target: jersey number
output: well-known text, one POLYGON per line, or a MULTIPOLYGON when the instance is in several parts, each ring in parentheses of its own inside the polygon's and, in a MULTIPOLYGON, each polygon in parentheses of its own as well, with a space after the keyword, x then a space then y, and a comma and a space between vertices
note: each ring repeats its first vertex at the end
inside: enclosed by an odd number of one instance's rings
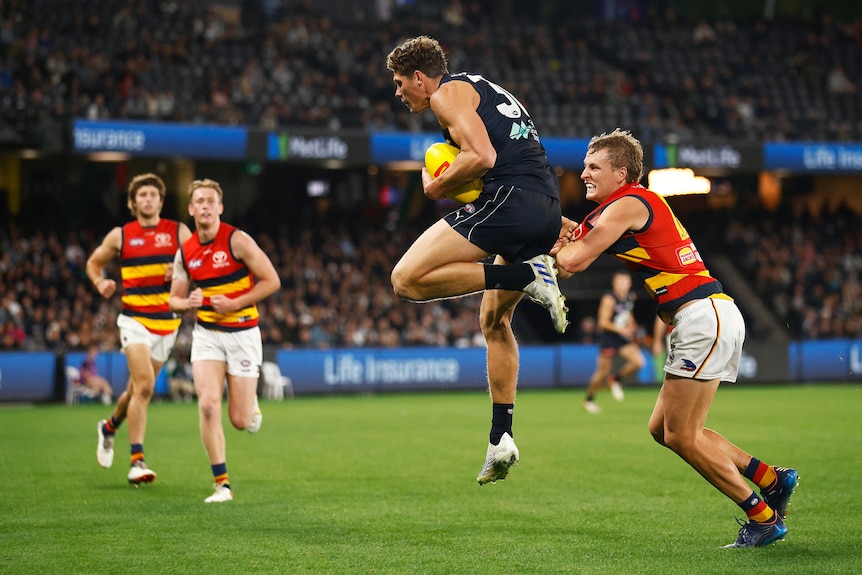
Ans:
POLYGON ((499 85, 489 81, 480 75, 466 75, 470 80, 475 83, 482 81, 486 83, 496 92, 504 97, 507 101, 496 106, 496 108, 503 116, 514 119, 519 118, 523 115, 528 116, 526 109, 523 106, 513 95, 499 85))

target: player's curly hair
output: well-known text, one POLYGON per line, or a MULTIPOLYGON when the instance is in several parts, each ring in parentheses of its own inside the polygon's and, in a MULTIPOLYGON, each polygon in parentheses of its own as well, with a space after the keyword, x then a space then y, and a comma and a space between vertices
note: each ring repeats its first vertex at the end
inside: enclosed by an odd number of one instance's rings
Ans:
POLYGON ((608 158, 614 171, 625 166, 627 170, 626 183, 639 182, 643 176, 643 149, 641 143, 629 132, 618 128, 609 134, 605 133, 594 137, 589 141, 587 153, 590 154, 607 148, 608 158))
POLYGON ((137 217, 136 196, 139 189, 145 186, 154 186, 158 191, 163 204, 166 196, 166 187, 162 179, 157 175, 150 173, 145 173, 134 177, 130 182, 128 188, 128 197, 127 206, 133 216, 137 217))
POLYGON ((407 76, 418 70, 431 78, 436 78, 448 73, 448 66, 446 57, 442 48, 437 40, 427 36, 420 36, 407 40, 392 50, 388 56, 386 65, 389 70, 397 74, 407 76))

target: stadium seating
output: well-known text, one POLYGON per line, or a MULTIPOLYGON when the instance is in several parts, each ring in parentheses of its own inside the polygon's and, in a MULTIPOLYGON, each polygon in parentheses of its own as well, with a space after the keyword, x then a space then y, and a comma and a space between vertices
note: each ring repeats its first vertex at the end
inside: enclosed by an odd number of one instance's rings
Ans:
POLYGON ((287 397, 291 399, 294 395, 292 382, 289 377, 283 375, 277 363, 270 361, 264 361, 261 367, 261 371, 263 387, 261 397, 264 399, 281 400, 287 397))
MULTIPOLYGON (((601 20, 569 12, 561 1, 553 18, 512 19, 503 6, 482 16, 466 13, 470 34, 455 26, 436 25, 440 3, 406 3, 396 18, 385 18, 364 3, 341 0, 315 1, 316 10, 284 9, 267 16, 265 26, 251 26, 238 15, 203 2, 70 2, 63 0, 32 0, 4 4, 0 13, 0 144, 43 143, 73 116, 235 124, 437 131, 432 114, 411 117, 396 99, 382 59, 408 30, 421 29, 442 39, 452 69, 478 71, 512 89, 525 100, 544 136, 585 137, 620 126, 631 129, 643 142, 661 141, 671 133, 691 140, 862 140, 862 99, 854 82, 862 77, 862 41, 856 28, 832 20, 716 21, 693 22, 670 13, 646 12, 639 21, 601 20)), ((393 300, 387 274, 416 231, 390 238, 372 227, 353 234, 352 254, 327 248, 328 241, 297 244, 281 239, 267 245, 286 287, 262 304, 262 330, 266 345, 308 347, 417 345, 483 345, 476 321, 476 297, 417 306, 393 300), (362 270, 363 284, 346 286, 329 269, 362 270)), ((814 242, 828 241, 830 267, 788 257, 783 237, 762 220, 745 223, 745 243, 731 253, 781 323, 795 336, 809 339, 860 333, 862 313, 854 302, 854 269, 861 246, 849 246, 843 260, 832 238, 821 238, 797 220, 791 236, 806 236, 801 252, 808 253, 814 242), (775 255, 769 260, 752 260, 751 254, 775 255), (831 272, 830 282, 810 279, 831 272)), ((65 258, 60 240, 37 231, 17 244, 0 228, 0 265, 3 293, 25 309, 26 349, 79 349, 92 337, 115 343, 116 301, 105 306, 86 283, 79 262, 65 258)), ((607 283, 592 276, 572 280, 572 291, 596 296, 607 283)), ((80 235, 80 252, 91 253, 96 230, 80 235)), ((857 224, 841 228, 847 237, 860 237, 857 224)), ((296 230, 297 239, 312 230, 296 230)))
MULTIPOLYGON (((72 117, 102 117, 275 126, 315 126, 334 129, 384 126, 402 130, 435 129, 432 117, 412 118, 395 99, 382 59, 403 34, 441 6, 404 6, 397 21, 381 19, 350 3, 335 11, 299 12, 286 10, 269 15, 263 28, 243 21, 241 13, 194 2, 157 2, 132 5, 116 2, 84 3, 69 11, 62 0, 36 0, 9 5, 0 37, 0 140, 38 143, 52 133, 52 125, 72 117)), ((591 19, 560 2, 546 25, 492 9, 471 23, 469 36, 456 27, 433 26, 427 32, 439 37, 450 57, 450 69, 480 72, 518 93, 531 110, 543 135, 585 137, 621 126, 631 129, 643 142, 659 141, 672 133, 686 140, 858 140, 862 134, 862 99, 852 79, 862 77, 862 46, 857 28, 834 22, 826 15, 817 23, 799 20, 693 22, 669 12, 648 11, 637 21, 591 19)))

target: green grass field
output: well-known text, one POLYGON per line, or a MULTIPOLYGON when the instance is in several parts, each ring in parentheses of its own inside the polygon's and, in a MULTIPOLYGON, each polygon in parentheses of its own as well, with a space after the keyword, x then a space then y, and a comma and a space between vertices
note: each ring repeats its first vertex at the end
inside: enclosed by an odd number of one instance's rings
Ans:
POLYGON ((156 403, 150 406, 146 461, 159 475, 155 484, 132 488, 126 482, 128 438, 125 426, 119 431, 114 468, 105 471, 95 463, 96 421, 109 413, 103 406, 0 406, 0 573, 243 574, 247 573, 526 574, 563 573, 618 574, 778 573, 782 574, 861 573, 862 473, 862 392, 859 385, 723 386, 718 393, 708 424, 765 462, 797 467, 802 477, 788 514, 789 535, 783 543, 760 549, 719 549, 736 538, 739 510, 672 453, 654 444, 645 429, 658 388, 628 389, 626 400, 616 404, 607 393, 598 398, 605 412, 593 417, 580 410, 581 390, 521 392, 514 427, 522 460, 505 482, 479 487, 474 479, 484 459, 490 416, 489 400, 483 392, 303 398, 279 403, 263 402, 264 426, 257 436, 227 429, 228 465, 236 500, 223 504, 203 504, 212 489, 209 466, 198 435, 196 405, 156 403))

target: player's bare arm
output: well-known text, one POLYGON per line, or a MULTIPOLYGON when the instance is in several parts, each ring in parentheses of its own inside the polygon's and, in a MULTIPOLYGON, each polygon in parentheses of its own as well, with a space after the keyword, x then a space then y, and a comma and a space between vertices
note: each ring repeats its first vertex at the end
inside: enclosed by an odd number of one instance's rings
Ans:
POLYGON ((250 235, 242 231, 238 231, 231 236, 231 250, 247 267, 255 279, 255 285, 251 290, 235 298, 230 298, 221 294, 210 296, 210 303, 215 311, 219 313, 228 313, 251 305, 264 299, 278 290, 281 286, 280 279, 271 261, 250 235))
POLYGON ((613 312, 615 304, 615 299, 610 295, 606 294, 601 297, 599 308, 597 315, 597 327, 602 330, 606 331, 620 333, 622 336, 622 331, 613 321, 613 312))
MULTIPOLYGON (((188 226, 184 223, 180 222, 178 228, 179 241, 179 245, 183 245, 191 236, 191 232, 188 226)), ((165 283, 171 283, 173 274, 174 264, 173 262, 169 263, 165 271, 165 283)))
POLYGON ((115 258, 119 255, 122 245, 122 229, 119 227, 114 227, 105 237, 102 242, 89 257, 86 264, 86 272, 90 280, 99 293, 106 299, 111 297, 116 292, 116 281, 105 277, 104 272, 107 265, 115 258))
POLYGON ((178 250, 174 260, 170 294, 168 303, 171 310, 176 313, 183 313, 191 309, 200 307, 203 302, 202 290, 198 288, 189 293, 190 285, 190 279, 182 263, 181 250, 178 250))
POLYGON ((430 102, 432 110, 443 128, 448 129, 451 136, 460 148, 461 152, 449 168, 435 180, 423 169, 423 184, 426 196, 434 200, 442 199, 449 192, 460 186, 482 177, 495 164, 497 155, 483 122, 476 112, 480 100, 478 92, 465 82, 453 81, 442 85, 431 97, 430 102))
POLYGON ((638 199, 631 197, 623 197, 613 203, 604 210, 595 223, 595 227, 582 237, 562 247, 556 255, 557 265, 567 272, 574 273, 582 272, 589 267, 593 261, 624 234, 630 230, 637 230, 644 226, 649 216, 648 210, 638 199))

